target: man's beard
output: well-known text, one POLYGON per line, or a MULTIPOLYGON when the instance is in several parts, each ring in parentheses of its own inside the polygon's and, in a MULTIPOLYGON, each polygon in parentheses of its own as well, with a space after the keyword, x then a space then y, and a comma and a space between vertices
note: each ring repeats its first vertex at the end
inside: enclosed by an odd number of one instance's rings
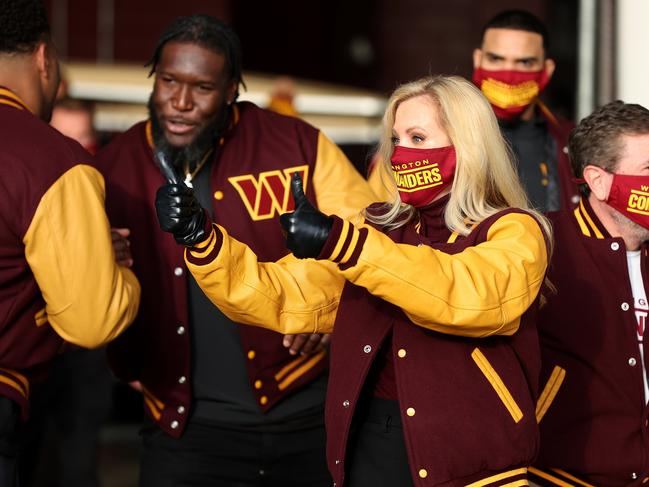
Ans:
POLYGON ((644 242, 649 241, 649 230, 641 225, 633 221, 627 217, 622 213, 618 211, 613 208, 612 217, 620 228, 625 228, 627 232, 639 241, 644 242))
POLYGON ((199 133, 191 143, 183 146, 175 146, 169 143, 164 134, 164 130, 156 114, 151 96, 148 103, 148 109, 151 122, 151 132, 155 148, 163 153, 168 161, 178 170, 182 171, 184 166, 188 166, 190 170, 196 167, 200 162, 208 151, 214 148, 217 142, 224 132, 229 118, 229 106, 224 102, 222 106, 215 115, 199 133))

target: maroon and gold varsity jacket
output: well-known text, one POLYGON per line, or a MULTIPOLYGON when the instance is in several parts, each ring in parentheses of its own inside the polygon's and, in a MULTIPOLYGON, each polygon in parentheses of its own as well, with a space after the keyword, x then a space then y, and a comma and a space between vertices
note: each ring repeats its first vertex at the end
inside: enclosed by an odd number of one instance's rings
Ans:
MULTIPOLYGON (((174 241, 173 236, 160 230, 154 208, 156 191, 165 181, 152 157, 152 143, 146 123, 140 123, 121 135, 98 155, 107 180, 107 207, 113 226, 131 228, 130 238, 135 272, 142 282, 142 302, 139 315, 132 328, 109 348, 109 359, 117 376, 125 381, 140 380, 143 385, 146 412, 167 432, 176 438, 183 432, 191 403, 190 336, 186 272, 183 260, 183 249, 174 241)), ((288 254, 277 216, 294 208, 289 186, 291 176, 295 171, 302 173, 307 194, 325 212, 341 212, 348 215, 356 214, 375 199, 369 187, 340 150, 319 131, 301 120, 276 114, 243 101, 234 105, 232 126, 215 152, 210 178, 214 192, 213 209, 216 220, 266 260, 276 260, 288 254)), ((321 374, 326 366, 326 354, 321 353, 308 357, 290 355, 282 343, 282 336, 270 331, 251 327, 241 327, 242 347, 248 358, 247 367, 251 387, 262 411, 267 411, 285 397, 321 374)))
POLYGON ((116 266, 111 240, 109 224, 104 209, 104 180, 92 163, 92 157, 76 142, 63 136, 30 112, 28 108, 14 92, 0 87, 0 129, 2 136, 0 175, 0 266, 2 277, 0 281, 0 395, 10 398, 21 406, 23 418, 27 416, 31 383, 45 374, 51 361, 62 349, 64 340, 86 347, 98 347, 122 332, 134 318, 139 300, 139 284, 130 270, 116 266))
POLYGON ((291 255, 277 262, 260 262, 251 250, 230 236, 217 224, 207 240, 185 253, 189 268, 210 299, 235 320, 286 332, 333 332, 326 416, 328 466, 338 487, 344 484, 346 451, 352 418, 369 371, 384 341, 391 335, 393 361, 408 458, 415 486, 484 486, 527 485, 526 473, 539 448, 534 399, 537 391, 540 355, 535 324, 539 292, 545 276, 547 260, 546 241, 535 218, 518 210, 505 210, 476 225, 466 237, 447 231, 443 221, 444 201, 425 209, 418 226, 412 223, 386 234, 364 224, 356 225, 337 217, 319 260, 297 260, 291 255))
MULTIPOLYGON (((541 450, 536 468, 531 470, 543 485, 639 486, 649 483, 649 408, 645 402, 641 358, 639 353, 633 295, 629 279, 625 246, 623 238, 612 238, 598 219, 586 199, 582 199, 578 207, 572 211, 561 211, 549 215, 554 227, 556 244, 548 276, 557 290, 540 313, 539 326, 543 363, 541 381, 544 386, 537 409, 541 432, 541 450)), ((648 246, 645 242, 641 250, 642 276, 647 289, 649 264, 647 258, 648 246)), ((649 360, 648 345, 644 342, 645 364, 649 360)))

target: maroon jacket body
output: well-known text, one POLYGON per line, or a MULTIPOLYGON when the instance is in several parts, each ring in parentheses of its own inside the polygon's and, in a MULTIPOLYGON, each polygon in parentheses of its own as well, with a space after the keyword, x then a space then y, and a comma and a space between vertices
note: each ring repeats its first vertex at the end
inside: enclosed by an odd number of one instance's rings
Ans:
MULTIPOLYGON (((107 183, 107 210, 113 226, 130 228, 131 251, 134 259, 134 270, 142 284, 142 301, 139 315, 133 326, 109 348, 109 360, 117 376, 124 381, 140 380, 143 385, 147 413, 168 433, 177 437, 182 433, 191 405, 190 334, 186 272, 183 256, 184 248, 176 243, 172 235, 161 231, 157 221, 154 204, 156 191, 165 182, 152 156, 152 142, 144 121, 121 135, 98 155, 107 183)), ((342 153, 317 130, 299 119, 276 114, 247 103, 237 103, 233 113, 234 123, 215 152, 210 179, 214 191, 213 206, 214 218, 265 260, 275 261, 288 253, 278 220, 278 215, 294 208, 289 189, 290 176, 297 170, 304 176, 306 195, 330 213, 329 203, 357 212, 373 200, 370 189, 342 153)), ((327 358, 324 352, 311 357, 291 356, 282 344, 282 336, 271 331, 250 327, 241 327, 241 344, 246 355, 250 385, 262 411, 266 411, 283 398, 321 374, 326 366, 327 358)))
MULTIPOLYGON (((535 472, 545 483, 556 485, 585 485, 610 486, 641 485, 649 481, 649 408, 645 402, 641 360, 639 352, 632 292, 629 278, 624 240, 610 237, 584 198, 575 210, 556 212, 549 215, 554 227, 556 243, 549 276, 557 291, 541 311, 539 323, 543 364, 541 383, 545 385, 538 407, 541 431, 541 450, 535 472), (571 477, 576 477, 587 483, 574 481, 571 477)), ((646 242, 641 249, 642 273, 646 290, 649 266, 646 242)), ((645 362, 649 359, 645 340, 645 362)))
MULTIPOLYGON (((331 348, 331 367, 326 406, 327 452, 329 467, 337 485, 344 485, 346 451, 353 414, 371 368, 376 361, 383 343, 391 335, 389 359, 393 361, 397 395, 403 418, 405 442, 414 483, 418 486, 464 486, 478 481, 480 485, 499 486, 525 479, 526 469, 538 452, 538 429, 534 414, 534 398, 537 392, 540 357, 536 327, 537 301, 522 316, 518 330, 514 335, 483 338, 466 338, 439 333, 413 324, 400 308, 368 293, 363 287, 347 283, 341 296, 331 348), (486 368, 498 375, 522 414, 514 419, 494 389, 494 383, 484 377, 486 368), (478 363, 487 364, 482 370, 478 363)), ((429 210, 419 234, 413 223, 386 234, 395 242, 416 245, 429 245, 448 254, 455 254, 485 241, 491 225, 499 218, 515 210, 500 212, 477 225, 469 235, 448 243, 453 237, 443 221, 443 206, 438 204, 429 210)), ((354 265, 353 257, 346 265, 354 265)))
POLYGON ((117 334, 131 322, 137 309, 139 286, 129 270, 117 267, 110 240, 109 226, 104 210, 104 191, 103 180, 91 157, 78 143, 62 135, 29 111, 17 95, 0 86, 0 129, 2 136, 0 175, 0 275, 0 395, 10 398, 21 406, 23 419, 27 417, 31 383, 45 375, 52 360, 63 349, 64 339, 85 347, 97 347, 117 334))

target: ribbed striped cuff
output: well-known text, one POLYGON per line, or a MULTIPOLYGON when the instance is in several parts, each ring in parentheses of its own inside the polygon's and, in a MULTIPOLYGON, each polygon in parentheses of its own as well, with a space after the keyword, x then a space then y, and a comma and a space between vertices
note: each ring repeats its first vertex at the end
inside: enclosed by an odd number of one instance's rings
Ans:
POLYGON ((223 236, 221 231, 216 224, 212 224, 212 228, 208 238, 190 248, 186 248, 186 258, 189 263, 199 266, 205 265, 213 261, 219 254, 223 241, 223 236))
POLYGON ((357 262, 368 234, 368 230, 365 228, 358 229, 348 221, 332 215, 334 221, 328 237, 319 256, 316 258, 330 260, 340 265, 341 268, 346 268, 354 266, 357 262))

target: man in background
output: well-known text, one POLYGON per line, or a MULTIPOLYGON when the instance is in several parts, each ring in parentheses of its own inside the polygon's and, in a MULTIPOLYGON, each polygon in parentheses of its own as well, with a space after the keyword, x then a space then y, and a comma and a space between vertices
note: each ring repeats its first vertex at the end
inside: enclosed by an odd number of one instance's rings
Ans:
POLYGON ((529 12, 521 10, 510 10, 499 13, 485 25, 480 46, 473 51, 473 80, 490 102, 499 121, 502 131, 512 148, 518 167, 518 173, 534 206, 543 212, 573 207, 579 199, 567 154, 567 140, 572 124, 554 115, 539 98, 552 78, 556 66, 554 60, 549 57, 549 41, 547 29, 539 19, 529 12))

